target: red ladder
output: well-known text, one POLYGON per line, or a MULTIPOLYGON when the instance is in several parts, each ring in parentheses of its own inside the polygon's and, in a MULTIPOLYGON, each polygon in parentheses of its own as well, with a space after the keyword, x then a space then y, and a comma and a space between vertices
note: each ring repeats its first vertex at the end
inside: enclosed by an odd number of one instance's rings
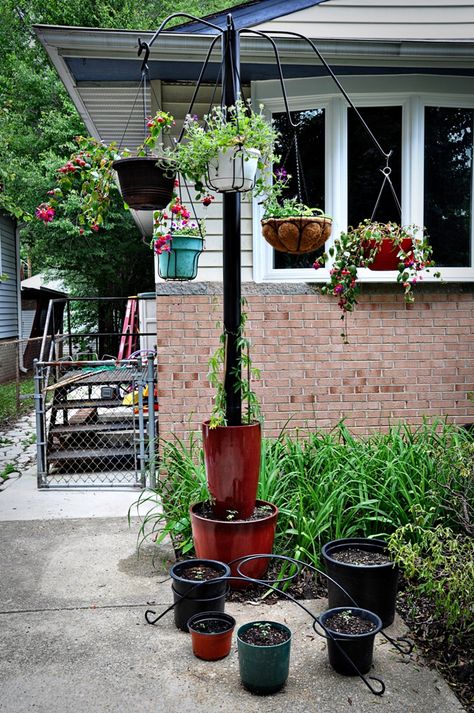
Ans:
POLYGON ((127 303, 125 315, 117 360, 120 361, 129 358, 132 353, 136 350, 138 341, 139 322, 138 315, 138 302, 137 297, 129 297, 127 303))

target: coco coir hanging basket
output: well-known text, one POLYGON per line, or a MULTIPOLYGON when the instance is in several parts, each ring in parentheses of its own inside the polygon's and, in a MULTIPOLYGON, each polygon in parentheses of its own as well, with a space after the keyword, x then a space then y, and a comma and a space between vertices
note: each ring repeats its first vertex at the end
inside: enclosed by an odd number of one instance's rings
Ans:
POLYGON ((277 251, 297 255, 313 252, 322 246, 330 237, 332 229, 332 219, 322 216, 293 216, 295 217, 274 218, 270 217, 261 221, 263 238, 277 251))

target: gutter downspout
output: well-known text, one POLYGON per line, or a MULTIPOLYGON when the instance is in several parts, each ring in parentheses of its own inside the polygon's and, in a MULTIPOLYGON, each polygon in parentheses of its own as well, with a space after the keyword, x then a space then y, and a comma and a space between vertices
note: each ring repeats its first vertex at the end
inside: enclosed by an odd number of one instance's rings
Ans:
POLYGON ((17 312, 19 344, 18 353, 18 362, 19 370, 23 373, 27 373, 28 370, 25 368, 23 358, 23 350, 21 341, 23 337, 22 330, 22 316, 21 293, 21 271, 20 248, 20 241, 18 224, 15 220, 15 242, 16 264, 17 286, 17 312))

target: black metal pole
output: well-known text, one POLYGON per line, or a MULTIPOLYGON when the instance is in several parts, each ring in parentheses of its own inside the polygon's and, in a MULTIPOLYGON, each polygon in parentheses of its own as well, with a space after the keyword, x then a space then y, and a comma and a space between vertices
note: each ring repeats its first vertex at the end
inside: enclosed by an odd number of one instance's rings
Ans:
MULTIPOLYGON (((241 200, 240 193, 223 193, 223 319, 226 339, 225 379, 224 384, 226 395, 226 419, 229 426, 241 425, 241 403, 240 374, 241 352, 238 341, 241 313, 241 200)), ((222 101, 224 109, 236 105, 239 83, 238 78, 240 58, 239 36, 234 27, 232 16, 228 14, 227 19, 227 27, 222 36, 223 70, 222 85, 222 101)))

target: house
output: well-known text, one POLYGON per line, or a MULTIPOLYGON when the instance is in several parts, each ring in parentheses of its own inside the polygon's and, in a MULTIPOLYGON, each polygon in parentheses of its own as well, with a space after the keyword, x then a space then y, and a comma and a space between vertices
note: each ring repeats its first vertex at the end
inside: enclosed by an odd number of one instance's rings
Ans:
POLYGON ((47 281, 43 275, 38 274, 21 281, 21 313, 22 321, 21 325, 22 345, 21 356, 23 368, 32 369, 34 359, 39 358, 47 317, 50 300, 58 300, 54 304, 54 317, 51 321, 50 336, 53 330, 57 333, 62 331, 66 292, 61 282, 57 281, 47 281))
MULTIPOLYGON (((469 1, 419 0, 260 0, 231 9, 236 27, 271 33, 293 31, 311 38, 383 147, 392 151, 391 176, 401 199, 403 224, 426 225, 443 278, 443 284, 427 279, 418 287, 415 305, 407 309, 390 273, 363 271, 363 294, 349 323, 350 345, 340 341, 340 313, 333 298, 319 294, 318 285, 328 277, 323 270, 313 271, 310 262, 277 254, 261 237, 259 203, 242 202, 242 283, 248 303, 249 327, 254 365, 261 368, 262 380, 254 386, 262 404, 267 434, 277 434, 290 418, 289 428, 330 428, 343 418, 356 433, 385 428, 399 419, 418 424, 423 418, 446 418, 459 423, 473 422, 474 230, 473 212, 474 38, 474 3, 469 1)), ((308 43, 294 36, 276 35, 290 109, 304 122, 298 139, 309 198, 334 217, 333 235, 371 214, 381 182, 383 163, 333 80, 308 43)), ((211 394, 206 379, 207 361, 218 342, 222 287, 222 205, 217 199, 208 210, 206 244, 196 282, 180 284, 156 282, 161 434, 186 431, 208 416, 211 394)), ((130 117, 142 66, 137 56, 138 39, 150 41, 152 32, 37 26, 37 33, 91 134, 106 141, 117 140, 132 147, 141 142, 142 116, 130 117)), ((214 29, 189 22, 160 37, 151 49, 149 102, 173 113, 180 125, 189 107, 192 93, 214 29)), ((291 143, 273 47, 263 36, 242 32, 240 50, 242 91, 273 118, 291 143)), ((220 58, 218 42, 192 112, 201 115, 209 110, 219 73, 220 58)), ((386 220, 399 218, 388 198, 383 205, 386 220)), ((206 18, 214 25, 225 27, 226 11, 206 18)))
POLYGON ((15 218, 5 213, 0 213, 0 383, 5 383, 15 378, 19 367, 18 355, 18 345, 16 341, 20 334, 20 267, 18 234, 15 218))

